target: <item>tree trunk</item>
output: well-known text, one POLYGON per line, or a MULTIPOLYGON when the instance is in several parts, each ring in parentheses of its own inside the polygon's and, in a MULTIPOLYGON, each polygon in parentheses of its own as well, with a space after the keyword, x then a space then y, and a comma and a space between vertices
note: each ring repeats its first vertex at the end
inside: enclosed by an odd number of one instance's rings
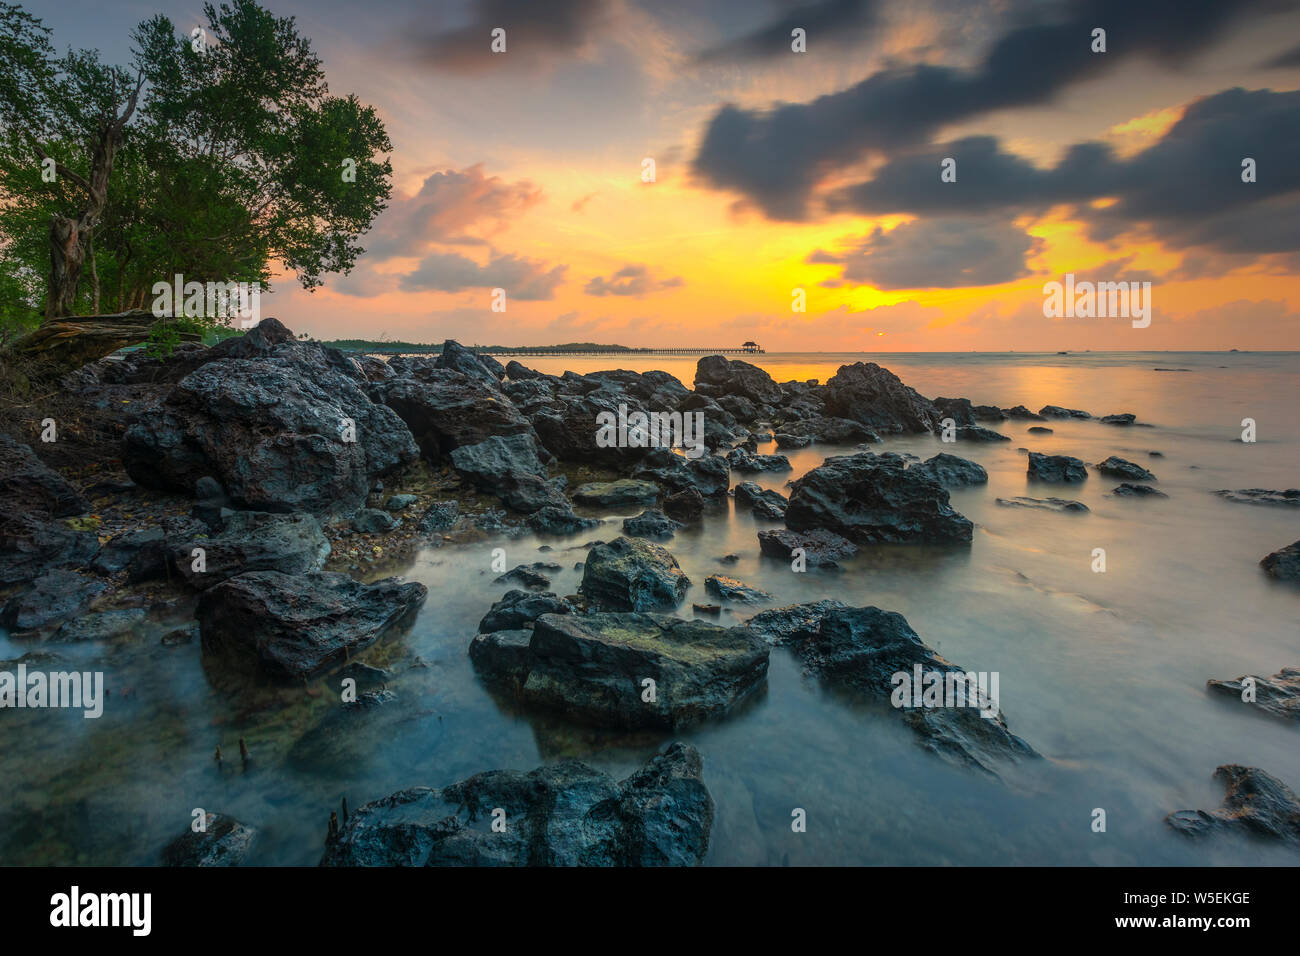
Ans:
MULTIPOLYGON (((39 328, 15 341, 0 354, 0 358, 21 365, 24 376, 31 382, 46 382, 51 381, 127 346, 139 344, 147 340, 154 327, 172 321, 157 318, 148 310, 133 310, 116 314, 73 317, 48 320, 39 328)), ((181 333, 181 341, 199 341, 202 337, 193 333, 181 333)))
POLYGON ((85 254, 86 231, 80 219, 55 214, 52 218, 49 235, 50 239, 51 266, 48 282, 46 306, 46 321, 74 314, 76 297, 85 254))

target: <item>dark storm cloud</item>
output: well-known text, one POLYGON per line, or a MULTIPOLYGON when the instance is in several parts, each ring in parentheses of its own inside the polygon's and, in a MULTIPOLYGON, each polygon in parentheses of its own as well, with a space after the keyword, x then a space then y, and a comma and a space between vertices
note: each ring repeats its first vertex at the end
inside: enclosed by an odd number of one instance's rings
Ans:
POLYGON ((881 167, 871 181, 844 189, 828 198, 828 209, 871 215, 906 213, 927 217, 1005 211, 1042 211, 1051 206, 1111 198, 1117 201, 1103 209, 1082 208, 1078 214, 1090 224, 1092 238, 1108 239, 1134 228, 1147 227, 1160 240, 1176 246, 1205 245, 1224 251, 1274 252, 1300 248, 1300 225, 1276 203, 1279 198, 1300 192, 1300 92, 1249 91, 1235 88, 1195 101, 1157 143, 1124 160, 1103 143, 1083 143, 1072 146, 1057 166, 1042 169, 1001 149, 993 137, 970 137, 895 158, 881 167), (957 182, 940 182, 940 162, 948 156, 956 160, 957 182), (1242 182, 1242 160, 1249 157, 1257 163, 1257 182, 1242 182))
POLYGON ((962 218, 923 220, 902 224, 887 233, 879 227, 840 256, 818 250, 807 261, 811 263, 833 263, 843 267, 842 279, 857 284, 868 284, 881 290, 966 287, 999 284, 1030 274, 1026 259, 1040 251, 1042 242, 1007 222, 962 218))
POLYGON ((845 44, 859 40, 874 23, 877 5, 876 0, 823 0, 788 9, 777 18, 756 30, 703 51, 696 58, 701 63, 728 62, 741 62, 772 57, 791 53, 792 31, 796 28, 804 28, 809 50, 823 43, 845 44))
POLYGON ((973 71, 926 65, 886 68, 848 89, 801 104, 779 104, 771 110, 749 110, 728 104, 714 114, 692 165, 697 176, 709 186, 737 192, 755 203, 769 218, 795 220, 808 217, 808 201, 819 178, 831 170, 856 163, 873 150, 890 154, 926 142, 940 126, 995 110, 1041 104, 1062 90, 1135 54, 1147 54, 1174 65, 1209 46, 1255 7, 1295 6, 1294 2, 1195 0, 1087 0, 1069 5, 1063 22, 1021 26, 1002 36, 973 71), (1107 53, 1091 53, 1091 32, 1096 26, 1107 29, 1107 53))
POLYGON ((432 253, 425 257, 414 271, 401 277, 399 284, 400 290, 411 292, 432 291, 457 292, 473 288, 504 288, 508 299, 533 300, 550 300, 562 280, 567 267, 561 265, 547 269, 546 263, 509 255, 494 256, 483 267, 459 253, 432 253))
POLYGON ((557 54, 573 53, 582 46, 604 20, 610 9, 610 0, 478 0, 471 6, 471 21, 464 27, 432 33, 410 35, 406 40, 419 63, 431 70, 467 73, 491 67, 508 68, 535 65, 538 60, 557 54), (491 31, 497 28, 506 30, 506 53, 498 54, 491 51, 491 31))
POLYGON ((586 294, 596 296, 614 295, 619 296, 642 296, 651 292, 680 287, 684 284, 680 277, 663 280, 653 278, 647 266, 642 264, 627 264, 608 277, 594 276, 584 288, 586 294))
POLYGON ((1300 67, 1300 44, 1262 64, 1263 68, 1281 68, 1300 67))

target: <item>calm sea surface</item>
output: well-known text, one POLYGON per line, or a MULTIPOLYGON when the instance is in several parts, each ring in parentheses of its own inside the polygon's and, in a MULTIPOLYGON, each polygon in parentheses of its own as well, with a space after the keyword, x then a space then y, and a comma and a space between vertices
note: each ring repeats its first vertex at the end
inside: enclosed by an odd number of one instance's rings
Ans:
MULTIPOLYGON (((988 486, 952 492, 952 504, 977 525, 971 547, 870 546, 840 572, 791 573, 788 563, 759 557, 755 532, 769 526, 730 504, 666 544, 694 582, 686 602, 705 601, 704 577, 725 572, 773 594, 777 605, 829 597, 901 612, 925 641, 965 669, 1000 672, 1001 705, 1009 726, 1047 758, 993 781, 929 757, 889 708, 863 705, 821 688, 784 649, 774 650, 766 693, 733 716, 677 735, 699 747, 718 813, 708 862, 721 865, 890 864, 1296 864, 1296 852, 1228 837, 1191 845, 1161 822, 1174 809, 1218 807, 1223 791, 1210 777, 1219 763, 1259 766, 1300 791, 1300 730, 1207 695, 1204 681, 1300 665, 1300 589, 1272 582, 1257 566, 1262 556, 1300 538, 1300 510, 1234 505, 1213 495, 1215 488, 1300 487, 1300 353, 1074 353, 1070 354, 769 354, 752 358, 779 380, 830 377, 843 362, 877 360, 923 394, 1006 406, 1056 404, 1102 414, 1131 411, 1151 427, 1116 428, 1089 421, 1051 421, 1052 435, 1030 435, 1027 422, 1001 423, 1010 443, 945 445, 930 437, 889 438, 874 448, 930 456, 942 450, 973 459, 989 470, 988 486), (1092 463, 1116 454, 1154 470, 1167 500, 1111 498, 1116 481, 1096 475, 1066 490, 1027 485, 1023 448, 1072 455, 1092 463), (995 497, 1053 495, 1082 499, 1092 511, 1079 516, 1001 507, 995 497), (1245 417, 1257 422, 1258 442, 1239 441, 1245 417), (1106 810, 1107 833, 1091 832, 1093 808, 1106 810), (795 807, 807 812, 807 833, 790 832, 795 807), (1091 571, 1094 548, 1106 549, 1107 572, 1091 571)), ((112 694, 99 721, 60 711, 0 711, 0 863, 153 864, 164 843, 186 830, 194 807, 228 813, 259 829, 252 863, 313 865, 319 858, 329 812, 344 795, 352 807, 410 785, 442 786, 484 769, 528 768, 573 755, 622 777, 671 738, 655 735, 615 736, 511 711, 479 686, 465 652, 478 620, 506 588, 493 583, 491 548, 505 547, 509 564, 555 560, 554 591, 576 592, 584 542, 617 535, 620 513, 610 525, 568 539, 504 538, 426 551, 400 572, 429 586, 429 599, 411 632, 370 649, 363 659, 394 669, 398 702, 334 736, 313 730, 337 703, 323 683, 306 690, 233 687, 203 669, 199 647, 163 648, 152 633, 126 645, 76 650, 105 675, 112 694), (242 735, 256 758, 248 773, 214 767, 215 746, 233 758, 242 735)), ((662 368, 691 385, 695 359, 647 356, 520 359, 545 372, 662 368)), ((789 453, 795 473, 757 477, 776 490, 842 449, 815 447, 789 453)), ((32 649, 0 632, 0 660, 32 649)))

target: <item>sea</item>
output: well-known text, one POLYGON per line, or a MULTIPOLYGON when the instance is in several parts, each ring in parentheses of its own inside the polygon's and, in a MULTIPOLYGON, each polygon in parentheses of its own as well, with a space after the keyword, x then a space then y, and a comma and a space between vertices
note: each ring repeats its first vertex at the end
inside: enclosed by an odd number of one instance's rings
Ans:
MULTIPOLYGON (((951 504, 976 526, 969 546, 868 546, 837 570, 792 571, 789 562, 759 555, 756 532, 776 526, 729 502, 665 543, 693 582, 680 614, 690 616, 709 574, 725 573, 772 594, 770 603, 725 609, 719 623, 736 624, 760 608, 828 598, 900 612, 925 642, 964 670, 998 673, 1004 719, 1043 759, 1000 766, 997 777, 948 763, 928 752, 888 705, 854 699, 808 675, 788 649, 774 648, 765 690, 728 716, 673 734, 611 732, 522 711, 485 690, 466 657, 477 622, 508 587, 494 582, 494 548, 504 548, 507 565, 554 561, 553 591, 576 593, 587 543, 612 538, 635 508, 603 513, 607 525, 568 537, 503 537, 424 550, 394 572, 427 585, 429 598, 410 630, 371 647, 359 659, 391 669, 396 700, 360 720, 339 720, 335 681, 290 688, 232 682, 204 660, 199 643, 165 648, 152 633, 106 647, 58 647, 86 669, 103 670, 109 693, 102 718, 88 721, 77 711, 0 711, 0 864, 157 864, 162 846, 188 829, 195 808, 232 815, 258 830, 247 865, 315 865, 331 814, 412 786, 441 787, 478 772, 577 759, 622 778, 673 739, 698 747, 716 814, 706 866, 1296 865, 1296 850, 1230 833, 1192 842, 1164 824, 1173 810, 1217 808, 1224 792, 1212 774, 1223 763, 1259 767, 1300 792, 1300 727, 1207 692, 1206 680, 1275 673, 1300 663, 1300 587, 1268 578, 1259 559, 1300 539, 1300 509, 1230 503, 1216 489, 1300 487, 1300 352, 767 354, 745 357, 780 381, 830 378, 841 364, 874 360, 925 396, 963 397, 1004 407, 1053 404, 1103 414, 1132 412, 1139 424, 1117 428, 1094 420, 1010 421, 995 425, 1011 442, 946 444, 931 436, 888 437, 872 451, 960 454, 985 466, 989 484, 951 491, 951 504), (1092 464, 1115 454, 1151 469, 1168 498, 1117 498, 1114 481, 1093 471, 1083 485, 1041 486, 1026 480, 1026 450, 1072 455, 1092 464), (1076 514, 1000 506, 995 499, 1050 495, 1081 500, 1090 510, 1076 514), (252 761, 239 765, 238 738, 246 739, 252 761)), ((662 369, 692 384, 695 356, 525 357, 521 362, 543 372, 662 369)), ((787 483, 850 448, 815 446, 787 453, 793 472, 736 476, 788 494, 787 483)), ((0 631, 0 661, 34 648, 0 631)))

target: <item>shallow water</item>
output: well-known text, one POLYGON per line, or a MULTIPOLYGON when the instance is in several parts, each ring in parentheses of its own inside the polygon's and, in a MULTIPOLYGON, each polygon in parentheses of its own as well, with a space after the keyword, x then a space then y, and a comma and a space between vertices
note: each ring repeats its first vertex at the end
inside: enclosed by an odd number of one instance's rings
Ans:
MULTIPOLYGON (((1102 414, 1131 411, 1152 427, 1118 428, 1091 421, 1051 421, 1052 435, 1028 435, 1029 422, 1001 423, 1010 443, 945 445, 930 437, 893 438, 874 448, 930 456, 944 450, 978 461, 990 472, 989 486, 952 492, 952 504, 977 524, 970 547, 869 546, 841 571, 790 572, 789 563, 759 556, 755 532, 769 526, 728 502, 667 544, 694 583, 685 603, 705 600, 704 577, 723 572, 771 593, 777 605, 830 597, 901 612, 926 642, 966 669, 1000 672, 1001 706, 1010 727, 1046 757, 992 780, 928 756, 891 710, 850 701, 804 676, 787 650, 774 649, 766 691, 730 717, 673 736, 699 746, 717 809, 710 864, 1295 864, 1297 853, 1231 836, 1190 844, 1161 822, 1174 809, 1218 807, 1223 791, 1210 775, 1223 762, 1259 766, 1300 790, 1300 729, 1208 696, 1204 682, 1300 664, 1300 590, 1274 583, 1257 567, 1260 557, 1300 538, 1300 510, 1231 504, 1211 494, 1217 488, 1300 486, 1300 353, 1092 353, 1069 355, 767 355, 754 358, 779 380, 829 377, 842 362, 877 360, 925 395, 960 396, 1001 406, 1057 404, 1102 414), (1121 499, 1107 494, 1118 483, 1092 472, 1083 487, 1028 485, 1021 447, 1097 461, 1115 453, 1152 469, 1169 499, 1121 499), (1092 513, 1072 515, 997 506, 995 497, 1072 497, 1087 503, 1092 513), (1246 416, 1258 422, 1258 442, 1239 441, 1246 416), (790 831, 794 808, 807 810, 807 833, 790 831), (1093 808, 1106 809, 1107 833, 1091 832, 1093 808), (1093 548, 1106 549, 1107 571, 1093 573, 1093 548)), ((108 648, 58 649, 95 658, 112 692, 101 720, 55 711, 0 711, 0 863, 152 864, 164 844, 185 830, 195 807, 228 813, 260 829, 250 863, 312 865, 318 860, 330 810, 346 795, 351 808, 409 785, 442 786, 484 769, 519 769, 573 755, 622 777, 671 738, 655 734, 618 736, 518 713, 480 687, 465 652, 478 620, 506 588, 493 582, 492 548, 505 548, 508 566, 540 560, 559 562, 552 590, 575 593, 586 541, 613 538, 627 509, 604 527, 570 538, 501 538, 425 551, 402 573, 429 586, 429 599, 411 631, 367 650, 361 659, 392 668, 398 701, 309 751, 292 746, 336 705, 336 683, 289 690, 231 684, 204 669, 198 644, 161 648, 154 633, 108 648), (237 767, 241 735, 254 756, 247 773, 237 767), (211 758, 218 743, 227 757, 221 770, 211 758)), ((691 383, 694 359, 649 357, 523 359, 542 371, 662 368, 691 383)), ((815 447, 790 453, 794 474, 742 476, 785 492, 785 482, 848 448, 815 447)), ((0 632, 0 660, 32 649, 0 632)))

